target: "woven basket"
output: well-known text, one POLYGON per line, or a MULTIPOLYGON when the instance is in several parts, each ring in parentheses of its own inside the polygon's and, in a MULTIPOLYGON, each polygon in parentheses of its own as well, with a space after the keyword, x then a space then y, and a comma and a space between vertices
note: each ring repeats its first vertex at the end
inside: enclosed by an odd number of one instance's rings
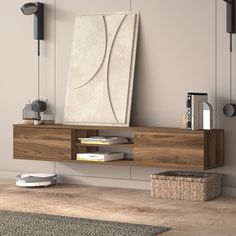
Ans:
POLYGON ((209 200, 220 196, 221 192, 221 175, 217 174, 196 172, 176 171, 170 171, 152 175, 151 176, 151 180, 152 184, 151 193, 152 197, 163 199, 163 198, 168 199, 185 200, 196 201, 200 201, 200 202, 209 200))

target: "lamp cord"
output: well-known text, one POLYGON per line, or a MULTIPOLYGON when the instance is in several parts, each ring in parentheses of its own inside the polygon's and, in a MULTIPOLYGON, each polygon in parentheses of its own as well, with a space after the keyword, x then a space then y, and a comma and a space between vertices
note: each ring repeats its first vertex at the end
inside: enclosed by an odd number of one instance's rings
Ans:
POLYGON ((56 4, 56 0, 54 0, 54 40, 53 38, 54 44, 54 63, 53 67, 54 65, 53 71, 54 69, 54 107, 53 111, 54 117, 54 121, 56 121, 56 110, 57 100, 56 102, 57 96, 57 90, 56 92, 57 84, 57 72, 56 68, 57 64, 57 60, 56 55, 57 57, 57 50, 56 52, 57 47, 56 42, 57 44, 56 37, 56 25, 57 27, 56 22, 56 17, 57 19, 56 12, 56 8, 57 8, 56 4))
POLYGON ((38 88, 37 95, 38 101, 40 98, 40 40, 38 40, 38 51, 37 60, 38 58, 37 63, 37 68, 38 66, 37 75, 37 85, 38 83, 37 87, 38 86, 37 90, 38 88))
POLYGON ((232 84, 233 86, 232 81, 232 75, 233 73, 232 69, 233 71, 232 58, 232 32, 230 35, 230 105, 232 102, 232 84))
POLYGON ((218 114, 218 13, 217 8, 218 10, 217 1, 218 0, 215 0, 215 128, 219 127, 218 126, 218 122, 217 118, 218 114))

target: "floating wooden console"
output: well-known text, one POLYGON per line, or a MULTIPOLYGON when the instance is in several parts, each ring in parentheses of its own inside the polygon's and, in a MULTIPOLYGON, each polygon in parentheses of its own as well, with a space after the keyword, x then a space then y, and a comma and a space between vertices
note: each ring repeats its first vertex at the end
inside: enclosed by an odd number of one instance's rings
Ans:
MULTIPOLYGON (((77 152, 90 152, 99 150, 101 147, 110 149, 115 148, 125 148, 132 149, 133 155, 132 159, 106 162, 100 164, 125 165, 129 165, 153 167, 174 168, 202 170, 210 169, 224 165, 224 131, 219 129, 200 131, 190 131, 172 128, 133 127, 120 127, 82 126, 60 125, 44 125, 40 126, 26 125, 14 125, 14 159, 43 160, 47 161, 84 162, 75 160, 77 152), (127 131, 130 135, 130 143, 126 144, 103 145, 80 144, 78 138, 81 137, 86 137, 98 135, 101 130, 122 131, 127 131)), ((85 163, 94 163, 89 161, 85 163)))

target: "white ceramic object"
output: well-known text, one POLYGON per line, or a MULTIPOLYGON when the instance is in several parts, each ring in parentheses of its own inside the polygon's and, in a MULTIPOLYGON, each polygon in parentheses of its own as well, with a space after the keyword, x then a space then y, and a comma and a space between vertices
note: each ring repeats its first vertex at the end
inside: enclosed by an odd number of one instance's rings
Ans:
POLYGON ((213 108, 211 104, 207 102, 204 102, 203 105, 203 129, 206 130, 211 130, 213 127, 213 108))

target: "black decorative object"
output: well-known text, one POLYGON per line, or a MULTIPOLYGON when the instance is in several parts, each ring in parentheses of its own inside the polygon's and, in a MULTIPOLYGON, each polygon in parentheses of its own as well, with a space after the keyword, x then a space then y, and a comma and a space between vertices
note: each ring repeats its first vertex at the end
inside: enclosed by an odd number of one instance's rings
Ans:
POLYGON ((31 103, 31 110, 35 112, 36 116, 36 120, 40 121, 41 119, 41 115, 40 115, 41 113, 46 111, 46 102, 41 100, 35 100, 35 101, 31 103))
POLYGON ((26 104, 23 110, 23 120, 28 120, 41 121, 42 116, 41 115, 46 111, 47 107, 47 99, 46 101, 40 100, 36 100, 31 103, 29 100, 29 104, 26 104))
POLYGON ((236 105, 234 104, 226 104, 223 109, 223 111, 224 115, 229 117, 236 116, 236 105))

